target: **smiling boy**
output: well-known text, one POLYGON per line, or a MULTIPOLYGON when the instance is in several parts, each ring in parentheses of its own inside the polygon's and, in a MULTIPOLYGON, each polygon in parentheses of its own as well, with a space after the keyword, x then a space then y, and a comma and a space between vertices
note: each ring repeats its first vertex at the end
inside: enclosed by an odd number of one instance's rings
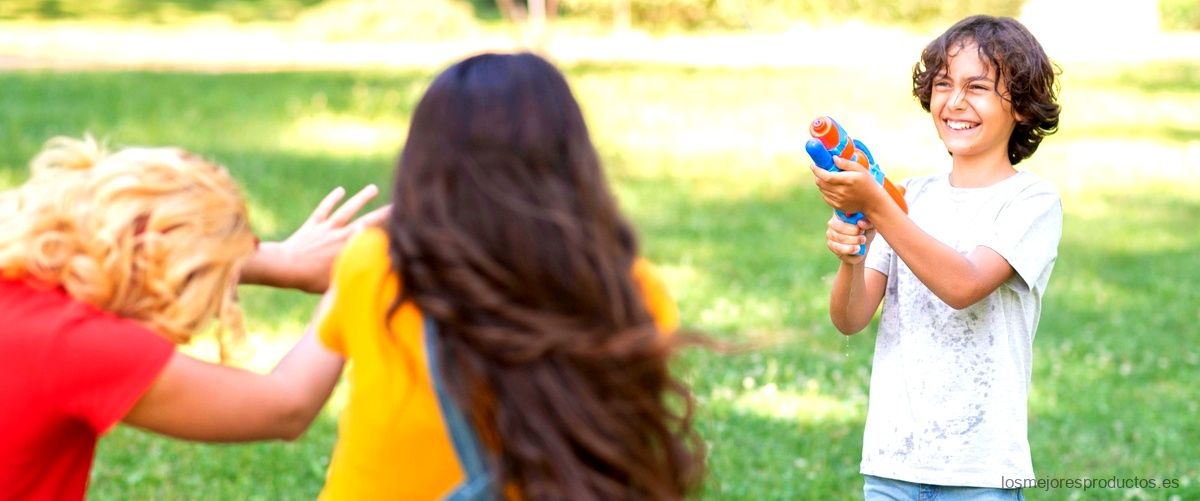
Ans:
POLYGON ((827 203, 845 212, 865 212, 867 220, 854 225, 830 218, 826 245, 841 261, 831 292, 830 313, 834 326, 847 336, 866 328, 882 300, 883 309, 876 343, 861 467, 866 499, 1023 499, 1020 489, 1006 489, 1003 480, 1034 478, 1027 436, 1027 406, 1032 364, 1032 344, 1040 315, 1041 301, 1056 259, 1062 224, 1061 201, 1053 185, 1014 166, 1032 154, 1046 135, 1056 132, 1060 108, 1055 101, 1054 69, 1038 42, 1021 24, 1010 18, 971 16, 954 25, 925 48, 913 71, 913 92, 927 111, 952 160, 951 172, 911 179, 906 184, 909 214, 904 214, 860 166, 838 159, 839 174, 813 167, 816 183, 827 203), (856 254, 861 243, 869 246, 865 257, 856 254))

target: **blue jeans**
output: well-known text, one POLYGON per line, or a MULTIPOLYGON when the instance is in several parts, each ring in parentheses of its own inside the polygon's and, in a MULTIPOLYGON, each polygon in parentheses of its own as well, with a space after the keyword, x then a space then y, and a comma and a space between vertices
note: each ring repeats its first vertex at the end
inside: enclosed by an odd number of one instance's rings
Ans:
POLYGON ((870 501, 1024 501, 1024 497, 1021 489, 984 488, 978 487, 956 487, 914 483, 868 475, 864 475, 864 500, 870 501))

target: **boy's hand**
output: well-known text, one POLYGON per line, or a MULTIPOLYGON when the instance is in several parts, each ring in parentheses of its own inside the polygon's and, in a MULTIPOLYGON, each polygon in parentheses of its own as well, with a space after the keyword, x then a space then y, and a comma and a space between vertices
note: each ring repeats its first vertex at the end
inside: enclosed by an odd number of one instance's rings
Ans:
POLYGON ((868 249, 876 232, 870 222, 864 219, 855 224, 846 223, 834 214, 827 224, 827 247, 844 263, 854 265, 864 262, 866 255, 858 255, 859 245, 866 245, 868 249))
POLYGON ((814 165, 810 166, 815 178, 815 182, 827 204, 848 214, 864 212, 875 205, 882 197, 886 198, 887 194, 862 165, 837 157, 833 157, 835 164, 842 172, 829 172, 814 165))

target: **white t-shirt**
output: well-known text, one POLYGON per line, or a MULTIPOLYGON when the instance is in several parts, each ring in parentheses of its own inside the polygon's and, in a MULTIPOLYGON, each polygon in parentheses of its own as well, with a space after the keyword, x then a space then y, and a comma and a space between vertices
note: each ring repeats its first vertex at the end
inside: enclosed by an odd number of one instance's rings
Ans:
POLYGON ((965 255, 978 246, 986 246, 1005 258, 1015 271, 1014 276, 974 305, 957 311, 943 302, 920 281, 880 234, 873 242, 864 265, 888 276, 873 364, 861 473, 918 483, 959 486, 1002 487, 1002 478, 1019 479, 1034 478, 1027 434, 1027 405, 1032 365, 1032 344, 1041 311, 1041 301, 1055 262, 1062 229, 1061 199, 1052 185, 1029 172, 1020 172, 983 189, 951 187, 948 173, 913 179, 906 184, 910 218, 924 231, 965 255))

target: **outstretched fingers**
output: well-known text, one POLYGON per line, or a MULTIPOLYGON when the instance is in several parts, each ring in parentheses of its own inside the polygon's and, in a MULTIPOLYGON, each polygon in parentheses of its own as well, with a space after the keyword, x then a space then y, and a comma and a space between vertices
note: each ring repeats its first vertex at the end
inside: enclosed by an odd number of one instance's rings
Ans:
POLYGON ((337 204, 345 196, 345 189, 339 186, 326 195, 312 212, 308 219, 307 223, 317 223, 324 222, 337 204))
POLYGON ((392 209, 392 203, 387 205, 377 208, 361 216, 355 221, 354 226, 360 229, 375 226, 383 226, 389 217, 392 209))
MULTIPOLYGON (((350 222, 354 215, 360 211, 366 204, 378 194, 379 188, 371 183, 362 189, 343 204, 329 217, 328 222, 335 227, 341 227, 346 225, 350 222)), ((373 212, 363 216, 364 218, 370 215, 377 211, 371 211, 373 212)))

